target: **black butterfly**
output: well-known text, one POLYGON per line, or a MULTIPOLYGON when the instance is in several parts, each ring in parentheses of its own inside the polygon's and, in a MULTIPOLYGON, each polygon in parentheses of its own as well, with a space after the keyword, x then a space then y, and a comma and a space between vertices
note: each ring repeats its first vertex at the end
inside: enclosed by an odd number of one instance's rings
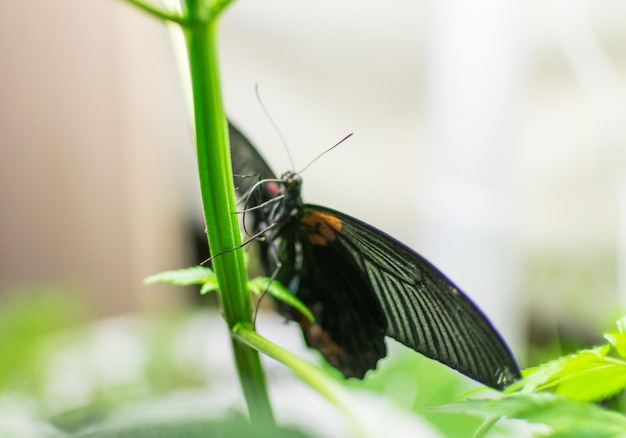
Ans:
POLYGON ((277 178, 260 154, 240 131, 230 123, 229 128, 233 169, 239 193, 246 194, 246 205, 252 218, 252 231, 262 234, 261 255, 267 274, 273 275, 307 306, 316 318, 313 324, 298 311, 284 303, 276 302, 281 315, 300 324, 307 344, 318 351, 347 377, 363 378, 367 371, 376 367, 378 360, 386 355, 385 335, 490 387, 501 389, 520 377, 518 366, 503 340, 479 309, 443 274, 424 258, 387 234, 357 219, 325 207, 303 203, 301 196, 301 176, 290 171, 277 178))

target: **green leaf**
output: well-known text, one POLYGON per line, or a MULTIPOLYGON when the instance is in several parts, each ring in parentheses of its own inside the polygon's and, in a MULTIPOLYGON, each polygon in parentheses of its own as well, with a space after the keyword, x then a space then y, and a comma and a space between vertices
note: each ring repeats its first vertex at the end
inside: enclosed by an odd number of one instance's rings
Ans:
POLYGON ((616 332, 610 332, 603 335, 607 340, 616 351, 621 358, 626 358, 626 333, 616 332))
POLYGON ((620 334, 621 333, 626 333, 626 315, 616 321, 617 328, 620 334))
POLYGON ((570 375, 560 375, 559 385, 556 389, 556 393, 567 396, 575 400, 594 401, 604 400, 618 393, 626 387, 626 364, 620 361, 613 360, 610 358, 604 358, 595 360, 591 355, 582 355, 578 361, 569 365, 564 371, 564 373, 570 372, 570 375))
MULTIPOLYGON (((194 266, 175 270, 166 271, 147 277, 143 283, 147 285, 157 283, 168 283, 181 286, 185 286, 195 284, 201 284, 200 294, 205 294, 216 291, 218 287, 217 279, 213 271, 209 268, 201 266, 194 266)), ((309 321, 314 322, 314 317, 310 310, 294 295, 279 282, 266 277, 258 277, 248 282, 248 290, 254 294, 259 295, 265 291, 278 300, 287 304, 301 312, 309 321)))
POLYGON ((258 277, 248 282, 249 291, 258 295, 266 291, 276 299, 287 304, 301 312, 309 321, 314 322, 315 318, 309 309, 293 294, 279 282, 266 277, 258 277))
POLYGON ((530 392, 552 389, 558 394, 564 395, 575 400, 588 401, 596 401, 603 400, 612 396, 626 387, 626 362, 607 356, 610 349, 609 344, 588 350, 584 350, 525 371, 524 378, 507 389, 507 394, 515 391, 530 392))
POLYGON ((170 270, 155 274, 146 278, 143 283, 146 285, 157 283, 168 283, 181 286, 185 286, 195 284, 209 284, 217 286, 217 281, 214 272, 209 268, 202 266, 194 266, 175 270, 170 270))
POLYGON ((560 395, 544 393, 540 394, 516 394, 498 399, 482 400, 469 400, 453 403, 435 408, 439 412, 466 413, 484 417, 502 417, 525 420, 531 423, 543 424, 551 428, 552 432, 549 436, 557 437, 621 437, 626 436, 626 417, 618 413, 606 410, 590 403, 576 401, 560 395))
POLYGON ((604 334, 604 336, 622 358, 626 358, 626 316, 625 316, 616 321, 617 331, 608 332, 604 334))
POLYGON ((217 291, 219 288, 217 281, 213 281, 215 282, 209 282, 202 285, 200 289, 200 293, 201 295, 205 295, 209 293, 217 291))

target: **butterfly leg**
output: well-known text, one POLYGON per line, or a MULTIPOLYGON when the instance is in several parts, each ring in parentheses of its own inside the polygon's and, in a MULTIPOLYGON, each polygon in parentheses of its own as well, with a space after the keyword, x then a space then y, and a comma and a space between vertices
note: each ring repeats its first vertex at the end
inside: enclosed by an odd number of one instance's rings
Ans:
MULTIPOLYGON (((256 319, 261 301, 267 294, 269 288, 271 284, 276 278, 282 267, 282 264, 278 255, 278 252, 274 246, 275 245, 269 245, 268 252, 269 256, 273 258, 275 264, 275 268, 271 275, 266 287, 260 295, 257 301, 253 315, 253 319, 252 321, 253 327, 256 331, 256 319)), ((262 231, 265 232, 269 229, 269 227, 262 231)), ((277 225, 277 223, 273 223, 272 227, 277 225)))

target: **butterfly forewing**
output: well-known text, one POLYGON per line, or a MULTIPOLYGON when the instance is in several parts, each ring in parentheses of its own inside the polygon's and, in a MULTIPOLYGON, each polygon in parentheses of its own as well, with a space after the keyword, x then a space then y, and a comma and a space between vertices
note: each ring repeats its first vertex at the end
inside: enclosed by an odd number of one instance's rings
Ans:
MULTIPOLYGON (((269 166, 247 138, 229 121, 229 136, 231 147, 231 157, 232 165, 237 191, 241 194, 245 194, 257 183, 262 180, 269 179, 275 179, 276 177, 269 166)), ((267 201, 272 197, 272 193, 267 192, 262 186, 257 193, 265 193, 263 197, 262 201, 267 201)))

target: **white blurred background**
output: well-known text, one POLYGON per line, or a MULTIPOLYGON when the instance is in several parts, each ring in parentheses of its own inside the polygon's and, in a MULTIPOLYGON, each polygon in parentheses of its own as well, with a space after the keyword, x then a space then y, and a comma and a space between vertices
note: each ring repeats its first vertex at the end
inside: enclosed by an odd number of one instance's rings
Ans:
MULTIPOLYGON (((304 200, 344 211, 385 230, 429 258, 480 304, 521 354, 528 327, 572 326, 594 329, 611 321, 622 302, 626 239, 626 92, 626 4, 621 0, 520 1, 477 0, 318 2, 236 0, 221 22, 220 51, 225 104, 229 115, 254 141, 278 174, 291 167, 277 135, 261 109, 253 89, 259 83, 263 100, 288 143, 298 169, 351 131, 356 135, 305 172, 304 200)), ((165 286, 144 288, 140 281, 149 274, 198 262, 192 252, 194 234, 203 229, 196 178, 193 146, 185 99, 167 27, 118 0, 3 0, 0 4, 0 296, 46 285, 91 302, 101 315, 168 308, 182 297, 165 286)))

